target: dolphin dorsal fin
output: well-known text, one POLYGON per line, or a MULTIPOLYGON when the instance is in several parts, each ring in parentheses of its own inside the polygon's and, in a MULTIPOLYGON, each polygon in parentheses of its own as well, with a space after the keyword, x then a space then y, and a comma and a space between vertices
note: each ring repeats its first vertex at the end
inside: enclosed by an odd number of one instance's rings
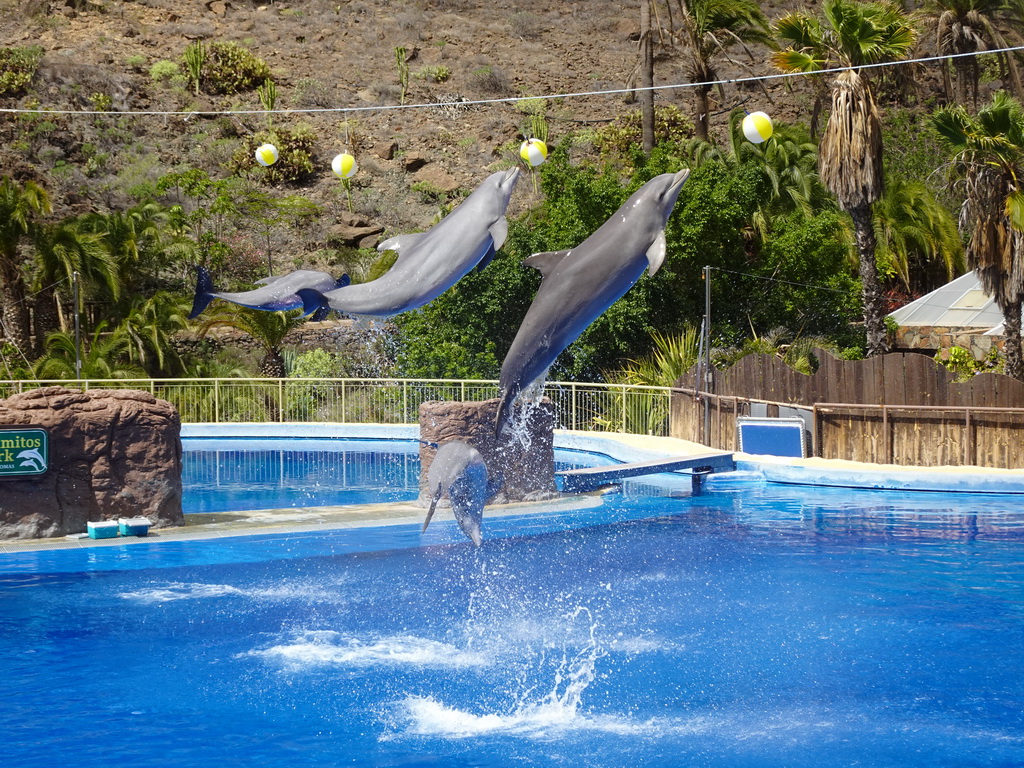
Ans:
POLYGON ((502 216, 490 226, 489 230, 493 243, 493 250, 496 251, 500 249, 507 238, 508 230, 508 226, 506 218, 502 216))
POLYGON ((661 230, 645 254, 649 265, 648 274, 652 276, 656 273, 665 261, 667 250, 667 244, 664 230, 661 230))
POLYGON ((543 252, 533 254, 524 260, 522 264, 535 268, 545 277, 553 271, 558 265, 571 251, 571 248, 566 250, 543 252))
POLYGON ((425 233, 411 233, 396 236, 388 239, 382 242, 377 246, 376 250, 382 253, 387 250, 394 250, 400 255, 427 234, 425 233))

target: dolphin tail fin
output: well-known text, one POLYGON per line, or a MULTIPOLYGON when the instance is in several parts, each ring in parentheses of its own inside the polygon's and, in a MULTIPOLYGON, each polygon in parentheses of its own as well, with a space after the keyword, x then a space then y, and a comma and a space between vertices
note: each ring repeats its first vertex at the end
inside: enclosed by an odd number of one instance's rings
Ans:
POLYGON ((438 502, 443 494, 443 488, 439 485, 432 496, 426 517, 423 525, 422 532, 425 532, 434 514, 438 502))
POLYGON ((335 289, 340 288, 346 287, 351 284, 351 277, 346 273, 339 277, 336 282, 335 289))
POLYGON ((197 277, 196 286, 192 309, 187 319, 195 319, 209 304, 216 297, 211 294, 214 289, 211 277, 208 270, 202 266, 196 266, 197 277))
POLYGON ((312 313, 309 317, 309 321, 314 322, 320 322, 326 319, 329 314, 330 310, 328 307, 321 307, 312 313))
POLYGON ((314 289, 308 288, 304 288, 297 291, 297 294, 303 303, 303 317, 316 313, 321 310, 329 309, 329 303, 325 296, 320 292, 314 289))

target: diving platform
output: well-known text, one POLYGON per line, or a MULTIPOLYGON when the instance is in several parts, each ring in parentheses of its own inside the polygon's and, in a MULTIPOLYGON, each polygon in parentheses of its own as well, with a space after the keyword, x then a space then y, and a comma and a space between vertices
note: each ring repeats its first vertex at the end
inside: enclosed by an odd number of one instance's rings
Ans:
POLYGON ((585 493, 606 486, 615 484, 626 478, 682 470, 690 470, 692 475, 693 490, 695 494, 700 492, 703 478, 709 473, 732 471, 736 469, 733 453, 723 452, 710 453, 657 459, 640 462, 581 468, 556 472, 562 479, 562 490, 566 493, 585 493))

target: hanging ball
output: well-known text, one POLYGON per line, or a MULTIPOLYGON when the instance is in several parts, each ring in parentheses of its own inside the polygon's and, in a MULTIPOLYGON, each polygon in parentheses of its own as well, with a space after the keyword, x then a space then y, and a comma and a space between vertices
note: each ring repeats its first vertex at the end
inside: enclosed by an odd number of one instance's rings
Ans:
POLYGON ((279 156, 277 148, 273 145, 269 143, 264 143, 255 150, 255 157, 257 162, 264 167, 268 167, 272 165, 278 160, 279 156))
POLYGON ((743 132, 747 140, 753 143, 762 143, 771 137, 773 132, 773 124, 771 119, 765 112, 757 111, 746 115, 742 122, 742 126, 743 132))
POLYGON ((350 153, 343 153, 334 157, 332 163, 332 170, 340 179, 349 179, 355 174, 358 168, 355 158, 350 153))
POLYGON ((536 167, 543 163, 546 159, 548 155, 548 150, 546 144, 538 138, 529 138, 520 145, 520 157, 531 166, 536 167))

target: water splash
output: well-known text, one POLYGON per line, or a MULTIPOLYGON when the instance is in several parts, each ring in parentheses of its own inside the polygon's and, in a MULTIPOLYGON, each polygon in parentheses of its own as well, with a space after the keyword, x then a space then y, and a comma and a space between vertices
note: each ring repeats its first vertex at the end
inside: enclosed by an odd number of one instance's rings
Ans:
POLYGON ((241 588, 228 584, 218 584, 195 582, 171 582, 161 585, 119 593, 118 598, 144 604, 156 604, 190 600, 205 600, 225 598, 242 598, 260 601, 282 601, 299 600, 307 602, 316 602, 320 601, 335 602, 339 599, 336 589, 341 583, 329 584, 310 584, 290 583, 280 584, 268 587, 253 587, 241 588))
POLYGON ((238 654, 236 658, 254 657, 280 665, 292 672, 328 666, 366 667, 387 666, 407 666, 415 668, 433 668, 462 670, 489 666, 493 662, 486 655, 461 649, 453 645, 412 635, 396 635, 367 639, 328 630, 303 630, 294 634, 286 641, 264 649, 253 650, 238 654))

